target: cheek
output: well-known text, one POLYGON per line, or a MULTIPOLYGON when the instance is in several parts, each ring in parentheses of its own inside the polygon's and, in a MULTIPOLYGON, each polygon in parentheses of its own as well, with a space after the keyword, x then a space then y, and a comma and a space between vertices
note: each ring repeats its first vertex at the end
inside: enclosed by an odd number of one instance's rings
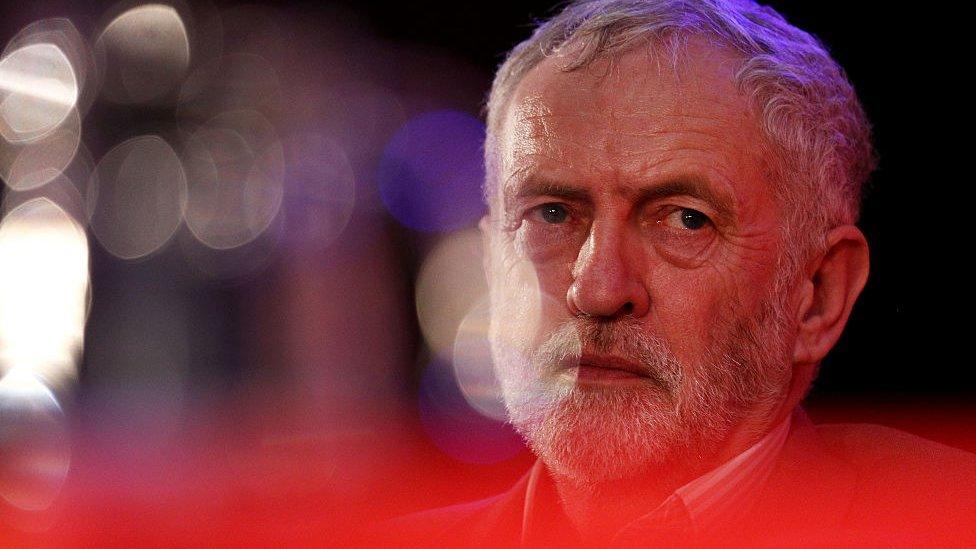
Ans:
POLYGON ((685 364, 698 364, 707 356, 709 348, 714 344, 713 339, 717 326, 728 316, 727 310, 735 300, 732 281, 729 276, 711 269, 703 269, 691 271, 667 267, 656 269, 649 285, 652 290, 650 320, 653 324, 653 331, 662 335, 671 347, 672 352, 685 364))
POLYGON ((540 291, 551 301, 555 303, 561 303, 565 309, 566 296, 573 281, 571 272, 574 264, 567 262, 561 263, 549 263, 534 265, 538 278, 540 291))
POLYGON ((687 364, 701 364, 715 359, 713 353, 726 345, 732 328, 737 322, 757 315, 768 297, 775 273, 775 267, 767 261, 753 261, 738 257, 733 261, 691 270, 678 269, 672 266, 662 266, 655 271, 649 286, 651 290, 651 318, 655 328, 666 337, 674 353, 687 364))
POLYGON ((565 315, 565 301, 568 290, 573 281, 572 270, 580 252, 582 241, 585 237, 579 227, 573 224, 550 227, 548 231, 541 230, 538 223, 524 223, 512 239, 507 252, 513 261, 519 261, 531 266, 542 298, 548 305, 546 312, 546 317, 559 316, 556 312, 561 311, 565 315))
POLYGON ((557 270, 562 267, 573 264, 578 256, 581 248, 586 240, 588 233, 588 224, 579 219, 571 218, 562 223, 554 224, 528 219, 523 222, 514 236, 513 241, 515 253, 529 260, 539 269, 557 270))
POLYGON ((496 342, 518 349, 529 348, 540 329, 540 321, 546 300, 540 285, 540 280, 534 265, 513 253, 509 246, 495 246, 489 262, 489 283, 491 303, 491 333, 496 342))

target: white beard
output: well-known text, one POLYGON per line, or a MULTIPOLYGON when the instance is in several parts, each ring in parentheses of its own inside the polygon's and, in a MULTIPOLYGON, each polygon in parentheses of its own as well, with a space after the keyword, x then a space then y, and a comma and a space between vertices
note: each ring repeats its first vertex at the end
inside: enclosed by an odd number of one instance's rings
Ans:
POLYGON ((586 320, 570 321, 552 330, 544 342, 531 352, 515 351, 511 342, 498 332, 505 328, 492 319, 492 352, 511 422, 553 472, 580 485, 591 485, 703 462, 718 452, 733 430, 750 411, 781 399, 790 381, 788 326, 781 305, 767 305, 757 316, 746 319, 717 321, 703 365, 682 365, 662 339, 646 334, 636 322, 623 320, 598 325, 586 320), (617 387, 579 388, 564 367, 577 365, 584 341, 588 348, 627 357, 645 366, 650 376, 646 383, 617 387))

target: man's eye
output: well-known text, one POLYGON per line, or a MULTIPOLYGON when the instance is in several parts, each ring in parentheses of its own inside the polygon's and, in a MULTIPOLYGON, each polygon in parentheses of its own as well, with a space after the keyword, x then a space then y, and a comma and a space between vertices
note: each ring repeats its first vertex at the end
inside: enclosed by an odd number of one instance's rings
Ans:
POLYGON ((543 221, 552 224, 559 224, 565 222, 569 214, 567 207, 565 205, 556 203, 550 203, 548 204, 544 204, 539 207, 539 214, 543 221))
POLYGON ((669 225, 676 228, 693 231, 700 230, 711 222, 708 216, 699 211, 689 208, 679 208, 667 216, 663 221, 669 225))

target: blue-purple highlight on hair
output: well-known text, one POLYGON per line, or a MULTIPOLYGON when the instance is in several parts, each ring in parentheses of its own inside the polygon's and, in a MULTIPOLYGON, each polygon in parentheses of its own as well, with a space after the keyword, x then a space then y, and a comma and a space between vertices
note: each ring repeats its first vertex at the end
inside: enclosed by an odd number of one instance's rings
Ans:
POLYGON ((444 232, 458 229, 473 223, 485 212, 481 188, 485 176, 482 153, 485 136, 485 125, 473 116, 457 111, 444 110, 424 113, 407 121, 388 142, 378 167, 377 180, 382 200, 390 213, 405 226, 424 232, 444 232))

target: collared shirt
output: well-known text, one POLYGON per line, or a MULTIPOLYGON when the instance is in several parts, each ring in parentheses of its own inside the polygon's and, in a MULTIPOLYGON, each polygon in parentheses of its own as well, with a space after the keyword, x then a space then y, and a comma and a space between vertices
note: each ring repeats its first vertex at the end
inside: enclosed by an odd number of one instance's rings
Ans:
MULTIPOLYGON (((664 544, 673 537, 688 542, 687 536, 706 536, 719 524, 727 524, 746 513, 755 495, 767 479, 789 434, 791 414, 754 445, 712 470, 682 486, 651 512, 637 519, 622 529, 613 540, 622 546, 652 540, 664 544)), ((538 531, 545 524, 552 524, 552 509, 544 509, 543 501, 553 501, 554 489, 547 480, 545 469, 540 460, 530 473, 524 501, 521 539, 524 545, 531 545, 546 534, 538 531), (539 518, 548 515, 550 520, 539 518)))

